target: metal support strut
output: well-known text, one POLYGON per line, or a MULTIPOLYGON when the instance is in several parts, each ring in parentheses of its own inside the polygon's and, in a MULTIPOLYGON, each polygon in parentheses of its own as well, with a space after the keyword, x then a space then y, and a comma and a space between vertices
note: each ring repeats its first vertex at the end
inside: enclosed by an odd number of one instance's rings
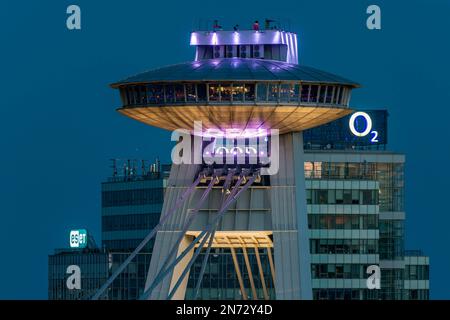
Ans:
POLYGON ((221 207, 215 218, 216 221, 210 224, 207 228, 207 233, 200 244, 195 253, 188 264, 183 271, 177 282, 169 294, 167 299, 170 300, 176 292, 178 288, 194 263, 203 248, 209 237, 209 242, 212 243, 213 239, 211 236, 213 235, 213 230, 222 217, 235 200, 237 200, 237 197, 252 184, 256 177, 256 176, 252 177, 239 192, 239 195, 237 192, 241 184, 247 180, 246 174, 242 173, 240 177, 236 183, 230 195, 227 199, 225 205, 221 207))
POLYGON ((161 279, 161 275, 166 268, 168 264, 172 259, 176 252, 178 247, 189 228, 203 204, 213 187, 216 182, 216 178, 220 175, 221 170, 214 173, 207 188, 202 195, 194 210, 190 214, 190 215, 182 229, 179 236, 175 242, 174 246, 170 249, 169 254, 164 261, 164 262, 154 279, 153 282, 157 281, 157 279, 161 279))
MULTIPOLYGON (((194 292, 194 299, 196 299, 198 295, 203 277, 206 267, 211 248, 217 226, 217 223, 213 228, 206 252, 202 263, 201 269, 196 285, 194 292)), ((221 210, 223 206, 224 206, 226 197, 226 193, 228 189, 229 188, 233 177, 236 171, 235 169, 232 169, 228 174, 224 183, 222 191, 222 199, 221 210)))
MULTIPOLYGON (((141 296, 140 299, 148 299, 152 291, 164 278, 184 257, 195 245, 198 242, 206 235, 208 230, 205 228, 201 234, 175 259, 176 260, 171 263, 171 265, 167 267, 163 272, 162 268, 150 285, 146 290, 141 296)), ((229 196, 235 195, 235 191, 234 193, 229 196)), ((238 182, 239 184, 242 182, 238 182)))
POLYGON ((240 186, 246 177, 245 176, 250 173, 247 169, 241 173, 241 174, 235 186, 222 207, 213 219, 197 237, 193 241, 164 271, 161 271, 144 293, 139 297, 142 299, 147 299, 150 295, 152 291, 166 275, 174 269, 174 268, 198 242, 202 239, 202 241, 191 260, 184 270, 170 293, 168 297, 170 299, 175 293, 192 265, 195 261, 201 250, 209 237, 211 236, 212 230, 229 208, 237 199, 241 193, 248 189, 257 177, 256 173, 252 176, 244 186, 239 190, 240 186))
POLYGON ((161 228, 164 224, 180 207, 189 197, 195 189, 207 171, 202 171, 194 182, 183 194, 177 201, 170 211, 163 216, 161 218, 157 226, 149 232, 149 233, 142 241, 138 246, 128 257, 116 270, 104 284, 100 288, 97 292, 93 295, 92 300, 97 300, 105 291, 112 283, 117 277, 128 265, 135 257, 145 246, 156 234, 161 228))

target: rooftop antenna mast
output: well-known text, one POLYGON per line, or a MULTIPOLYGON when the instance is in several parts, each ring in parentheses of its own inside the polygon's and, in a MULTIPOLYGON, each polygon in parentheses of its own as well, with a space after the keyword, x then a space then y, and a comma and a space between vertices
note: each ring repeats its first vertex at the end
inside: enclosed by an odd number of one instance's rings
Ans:
POLYGON ((111 168, 113 168, 113 177, 116 177, 117 175, 117 159, 109 159, 112 161, 112 165, 111 168))
POLYGON ((142 158, 141 163, 142 176, 145 176, 146 174, 146 170, 145 159, 144 161, 142 158))
POLYGON ((126 177, 127 177, 128 174, 127 173, 128 171, 126 163, 127 162, 123 162, 123 176, 126 177))
POLYGON ((156 172, 160 173, 159 172, 161 171, 160 168, 161 170, 160 166, 160 162, 159 157, 156 157, 155 165, 156 167, 156 172))
POLYGON ((131 175, 134 176, 136 175, 137 171, 137 159, 133 159, 132 162, 132 168, 131 175))

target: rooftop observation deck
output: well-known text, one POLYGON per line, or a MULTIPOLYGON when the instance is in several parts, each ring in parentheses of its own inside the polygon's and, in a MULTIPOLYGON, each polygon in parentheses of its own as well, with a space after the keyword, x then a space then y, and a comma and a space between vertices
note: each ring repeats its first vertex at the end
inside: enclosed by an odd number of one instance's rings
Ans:
POLYGON ((220 30, 218 31, 197 31, 191 33, 191 37, 190 44, 197 47, 195 60, 200 60, 214 58, 250 58, 278 60, 294 64, 298 64, 298 51, 297 36, 295 33, 278 30, 244 30, 228 31, 220 30))
POLYGON ((196 31, 191 34, 190 44, 196 46, 196 55, 194 61, 159 68, 138 74, 110 85, 120 90, 123 105, 118 111, 132 118, 150 125, 169 130, 184 129, 193 131, 194 121, 202 121, 203 128, 216 130, 241 129, 277 129, 282 133, 305 130, 337 119, 350 113, 349 104, 352 89, 358 87, 357 83, 334 74, 298 64, 297 45, 297 35, 291 32, 276 30, 236 30, 231 31, 215 30, 211 31, 196 31))

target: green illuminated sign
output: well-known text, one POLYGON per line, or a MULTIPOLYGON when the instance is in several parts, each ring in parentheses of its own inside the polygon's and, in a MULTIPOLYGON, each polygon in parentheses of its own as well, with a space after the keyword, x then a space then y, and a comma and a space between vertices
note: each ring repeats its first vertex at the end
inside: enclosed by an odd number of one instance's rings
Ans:
POLYGON ((73 248, 85 248, 87 245, 87 231, 84 229, 78 229, 76 230, 71 230, 70 233, 70 247, 73 248))

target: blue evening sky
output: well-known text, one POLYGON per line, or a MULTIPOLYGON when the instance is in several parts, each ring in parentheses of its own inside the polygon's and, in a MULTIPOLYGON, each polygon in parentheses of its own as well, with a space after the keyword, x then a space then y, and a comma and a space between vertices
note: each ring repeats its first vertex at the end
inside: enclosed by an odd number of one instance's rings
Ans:
POLYGON ((168 132, 146 126, 118 114, 119 95, 107 85, 132 74, 156 67, 191 60, 194 52, 189 46, 189 33, 197 21, 218 18, 224 26, 231 27, 237 22, 242 27, 249 26, 253 20, 273 17, 290 21, 292 31, 298 32, 301 63, 344 76, 362 84, 363 88, 354 91, 351 105, 357 109, 386 108, 390 111, 389 128, 390 150, 406 153, 406 248, 420 248, 431 257, 431 298, 450 299, 450 279, 447 275, 450 269, 449 195, 450 165, 450 92, 449 88, 450 60, 450 4, 447 0, 369 1, 362 0, 320 1, 285 0, 281 1, 148 1, 140 0, 112 1, 62 0, 22 1, 4 0, 0 12, 0 151, 0 247, 0 299, 47 299, 47 257, 54 248, 68 246, 68 230, 73 227, 88 227, 100 243, 100 183, 111 173, 109 158, 137 158, 154 159, 157 155, 165 162, 169 161, 170 145, 168 132), (365 27, 366 7, 371 4, 380 5, 382 12, 382 31, 370 31, 365 27), (71 4, 80 5, 82 12, 82 31, 66 30, 66 7, 71 4))

